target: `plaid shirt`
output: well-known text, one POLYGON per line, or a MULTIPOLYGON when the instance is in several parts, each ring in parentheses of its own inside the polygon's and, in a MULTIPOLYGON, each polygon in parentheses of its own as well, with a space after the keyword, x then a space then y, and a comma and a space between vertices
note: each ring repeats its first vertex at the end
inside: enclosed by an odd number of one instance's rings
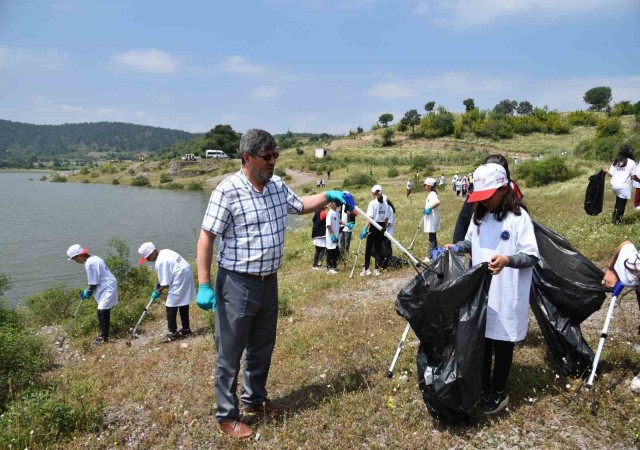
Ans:
POLYGON ((202 228, 220 236, 218 262, 221 267, 235 272, 259 275, 267 275, 277 271, 282 261, 287 213, 299 214, 303 208, 301 198, 288 188, 281 178, 275 175, 265 185, 262 193, 256 190, 241 170, 222 181, 211 194, 209 204, 203 221, 202 228))

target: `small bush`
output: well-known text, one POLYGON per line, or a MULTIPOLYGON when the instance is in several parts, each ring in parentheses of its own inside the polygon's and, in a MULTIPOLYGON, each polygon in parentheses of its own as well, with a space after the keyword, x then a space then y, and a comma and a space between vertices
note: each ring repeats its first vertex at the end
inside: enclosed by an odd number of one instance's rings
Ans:
POLYGON ((128 169, 127 173, 130 175, 135 175, 135 170, 133 169, 128 169))
POLYGON ((566 134, 570 132, 571 126, 567 120, 558 114, 550 114, 548 118, 546 123, 548 132, 555 134, 566 134))
POLYGON ((85 167, 80 170, 80 174, 84 175, 88 175, 89 173, 89 169, 85 167))
POLYGON ((604 137, 617 135, 622 133, 622 125, 618 117, 610 117, 599 122, 596 128, 596 135, 600 138, 604 137))
POLYGON ((113 179, 112 181, 112 185, 119 185, 120 183, 118 179, 113 179))
POLYGON ((417 156, 412 159, 410 168, 411 170, 427 172, 432 172, 434 169, 429 160, 426 156, 417 156))
POLYGON ((568 123, 572 126, 596 126, 598 122, 598 116, 592 112, 579 110, 569 113, 566 117, 568 123))
POLYGON ((132 179, 131 184, 131 186, 148 186, 151 184, 150 183, 149 179, 145 176, 139 175, 132 179))
POLYGON ((77 432, 93 432, 99 429, 101 422, 99 410, 91 406, 84 400, 83 395, 90 391, 88 384, 82 393, 68 394, 62 393, 57 390, 39 391, 33 391, 10 405, 9 409, 0 417, 0 447, 7 448, 50 448, 58 446, 77 432))
POLYGON ((399 174, 398 170, 394 167, 390 167, 387 172, 387 176, 390 178, 393 178, 398 176, 399 174))
POLYGON ((296 154, 300 156, 303 155, 304 155, 304 150, 301 148, 296 148, 296 154))
POLYGON ((281 167, 277 167, 274 172, 275 174, 276 175, 280 177, 284 177, 287 175, 286 170, 281 167))
POLYGON ((518 179, 525 181, 528 187, 544 186, 552 183, 565 181, 579 175, 577 171, 567 167, 565 160, 559 157, 551 157, 539 161, 533 160, 528 160, 523 162, 517 166, 517 173, 518 179))
POLYGON ((162 173, 160 176, 160 183, 165 183, 172 182, 173 180, 173 178, 167 173, 162 173))
POLYGON ((183 185, 179 183, 175 182, 170 182, 160 186, 165 189, 176 190, 183 189, 183 185))
POLYGON ((376 184, 376 180, 371 176, 367 174, 363 173, 357 173, 347 177, 343 181, 343 188, 348 189, 354 190, 360 188, 371 186, 376 184))
POLYGON ((186 189, 190 191, 201 191, 203 190, 203 186, 200 182, 196 181, 192 181, 187 184, 186 189))
POLYGON ((87 179, 85 179, 81 182, 85 184, 89 184, 91 182, 87 179))
POLYGON ((65 176, 58 174, 54 174, 50 179, 50 181, 55 182, 67 182, 67 178, 65 176))
POLYGON ((99 177, 100 174, 98 172, 94 171, 93 170, 90 174, 91 179, 92 178, 96 178, 99 177))

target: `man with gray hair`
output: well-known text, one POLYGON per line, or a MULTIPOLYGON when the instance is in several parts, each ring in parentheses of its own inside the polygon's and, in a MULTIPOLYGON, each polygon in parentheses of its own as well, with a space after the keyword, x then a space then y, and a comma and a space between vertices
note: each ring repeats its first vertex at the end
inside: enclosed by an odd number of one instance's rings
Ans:
POLYGON ((240 143, 241 169, 221 182, 212 193, 203 222, 197 248, 197 260, 199 284, 197 303, 202 309, 218 311, 215 318, 215 339, 217 351, 215 386, 217 405, 216 417, 222 432, 233 438, 247 438, 253 435, 253 429, 240 421, 239 403, 236 392, 241 357, 244 352, 242 398, 244 415, 270 415, 285 411, 283 407, 272 402, 267 397, 266 384, 275 342, 278 313, 277 272, 282 262, 287 213, 303 214, 315 211, 332 202, 355 206, 352 196, 341 191, 330 191, 303 197, 296 195, 274 172, 276 160, 279 155, 274 137, 264 130, 250 129, 242 137, 240 143), (215 237, 220 236, 217 273, 214 290, 211 285, 211 267, 215 237))

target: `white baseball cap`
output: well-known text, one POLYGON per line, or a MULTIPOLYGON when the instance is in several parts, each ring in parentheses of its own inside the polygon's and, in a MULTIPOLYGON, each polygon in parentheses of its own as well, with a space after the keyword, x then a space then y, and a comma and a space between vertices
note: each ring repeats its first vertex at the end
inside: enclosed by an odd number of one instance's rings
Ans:
POLYGON ((67 253, 68 259, 71 260, 75 257, 82 254, 86 254, 89 252, 89 248, 84 248, 78 244, 74 244, 68 248, 67 253))
POLYGON ((378 192, 382 193, 382 187, 379 185, 374 185, 371 190, 372 193, 378 192))
POLYGON ((151 242, 146 242, 142 244, 138 250, 138 253, 142 256, 140 260, 138 262, 139 265, 143 264, 148 261, 147 260, 147 259, 156 249, 155 245, 151 242))
POLYGON ((467 201, 470 203, 487 200, 496 192, 496 190, 508 183, 507 175, 505 170, 501 165, 493 163, 480 165, 473 173, 474 189, 473 193, 470 194, 467 201))
POLYGON ((426 178, 423 184, 426 185, 428 185, 432 187, 436 185, 436 180, 433 178, 429 177, 427 178, 426 178))

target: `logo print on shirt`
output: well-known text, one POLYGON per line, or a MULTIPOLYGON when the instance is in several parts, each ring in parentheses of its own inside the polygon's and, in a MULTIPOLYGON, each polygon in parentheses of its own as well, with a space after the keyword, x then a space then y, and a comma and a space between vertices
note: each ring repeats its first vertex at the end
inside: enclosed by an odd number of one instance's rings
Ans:
POLYGON ((509 239, 510 237, 510 233, 507 231, 503 231, 500 236, 501 239, 505 241, 509 239))

